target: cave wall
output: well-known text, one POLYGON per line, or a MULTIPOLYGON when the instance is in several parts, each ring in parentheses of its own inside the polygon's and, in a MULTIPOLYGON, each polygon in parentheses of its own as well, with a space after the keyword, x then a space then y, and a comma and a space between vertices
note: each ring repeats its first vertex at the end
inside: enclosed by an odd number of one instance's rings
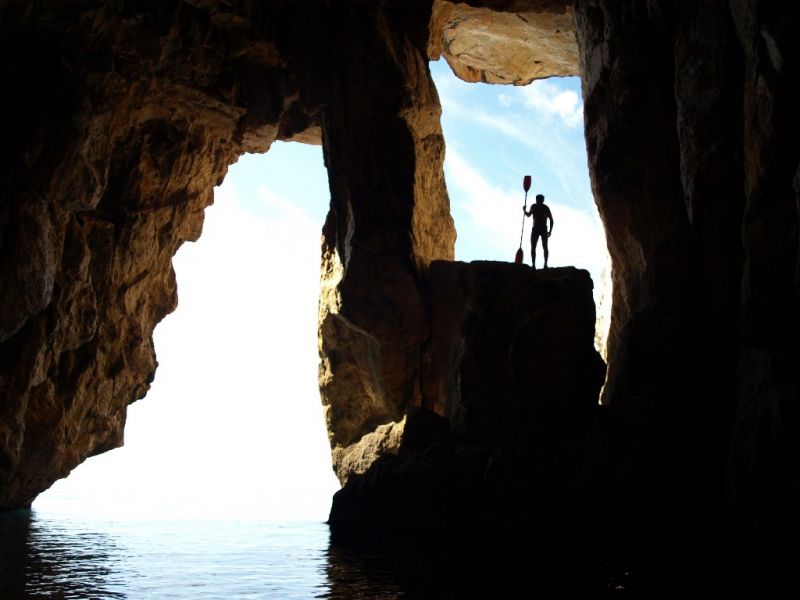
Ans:
POLYGON ((454 232, 441 168, 444 146, 438 119, 438 100, 428 72, 425 52, 430 4, 386 2, 370 7, 323 2, 230 3, 221 1, 87 2, 7 2, 0 6, 0 68, 6 86, 17 91, 4 97, 2 178, 6 198, 0 209, 0 509, 24 505, 86 458, 122 444, 126 405, 145 396, 157 366, 152 329, 178 303, 171 257, 184 241, 196 239, 202 230, 203 212, 230 164, 243 152, 265 152, 276 138, 323 143, 331 184, 331 211, 323 235, 322 388, 325 406, 339 406, 340 417, 327 411, 334 450, 378 424, 398 418, 407 403, 419 403, 419 348, 428 328, 421 307, 419 273, 431 259, 452 258, 454 232), (360 393, 374 381, 377 392, 360 393))
POLYGON ((740 525, 762 527, 764 518, 789 529, 798 527, 798 377, 789 366, 798 364, 798 232, 796 175, 799 164, 797 104, 798 47, 786 24, 795 22, 799 9, 790 2, 608 2, 577 0, 575 10, 583 76, 587 146, 593 190, 605 228, 614 271, 614 304, 609 342, 610 374, 604 397, 625 431, 619 460, 624 477, 635 482, 624 501, 628 514, 640 514, 667 507, 673 518, 718 519, 732 509, 740 525))
POLYGON ((122 444, 126 405, 144 396, 156 370, 156 359, 151 337, 154 325, 177 305, 176 286, 170 259, 181 243, 200 235, 204 207, 212 200, 212 189, 239 151, 233 139, 248 111, 243 96, 245 83, 205 56, 204 40, 221 32, 190 5, 163 4, 144 15, 129 5, 93 3, 45 3, 34 5, 20 2, 3 5, 2 74, 15 93, 6 96, 2 113, 4 139, 2 179, 5 191, 0 249, 2 255, 0 409, 0 508, 24 505, 87 457, 122 444), (228 79, 216 99, 202 88, 228 79))
POLYGON ((741 289, 741 339, 738 350, 737 398, 732 449, 727 480, 737 514, 747 515, 747 526, 789 537, 800 528, 800 378, 797 367, 800 363, 800 311, 800 150, 796 142, 800 127, 797 107, 800 103, 800 48, 791 25, 800 19, 800 7, 790 2, 750 2, 732 3, 731 9, 736 35, 744 49, 744 111, 743 138, 745 207, 743 229, 744 260, 741 289))

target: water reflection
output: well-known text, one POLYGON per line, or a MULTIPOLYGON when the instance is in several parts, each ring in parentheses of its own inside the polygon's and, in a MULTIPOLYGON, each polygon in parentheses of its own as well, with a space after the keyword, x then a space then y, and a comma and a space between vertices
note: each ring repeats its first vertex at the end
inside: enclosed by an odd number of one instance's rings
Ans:
POLYGON ((334 600, 359 599, 392 600, 405 597, 400 574, 395 563, 385 556, 371 552, 342 547, 331 544, 328 550, 326 567, 328 590, 322 597, 334 600))
POLYGON ((604 597, 625 594, 630 580, 628 571, 617 577, 617 569, 592 552, 570 544, 565 545, 524 534, 498 536, 491 532, 480 535, 466 526, 463 532, 399 532, 390 538, 383 536, 374 537, 365 532, 356 539, 333 534, 327 556, 327 573, 330 597, 337 600, 375 598, 381 600, 400 598, 454 600, 470 598, 565 597, 604 597))
POLYGON ((441 600, 471 598, 519 597, 519 590, 537 588, 537 582, 531 577, 535 570, 532 565, 519 569, 519 560, 505 560, 504 555, 519 552, 508 547, 502 548, 467 539, 455 540, 451 537, 394 535, 390 539, 367 535, 355 538, 333 534, 327 556, 327 570, 330 598, 337 600, 352 599, 368 599, 389 600, 404 598, 441 600))
POLYGON ((35 510, 0 514, 0 599, 35 598, 226 598, 231 597, 301 599, 330 596, 325 570, 328 535, 327 526, 321 523, 294 523, 227 520, 206 520, 173 518, 113 520, 84 516, 73 518, 59 514, 38 515, 35 510))
POLYGON ((68 521, 60 523, 39 520, 34 512, 22 510, 0 515, 0 598, 27 598, 50 597, 77 598, 124 598, 125 594, 121 590, 122 582, 115 579, 118 564, 125 558, 118 545, 109 536, 89 530, 85 530, 68 521))
POLYGON ((112 521, 21 511, 0 515, 0 599, 37 598, 256 598, 357 600, 361 599, 517 597, 520 589, 544 597, 578 591, 596 598, 598 591, 620 591, 619 580, 609 589, 608 572, 576 559, 574 548, 567 557, 553 558, 548 551, 520 550, 518 544, 499 544, 492 540, 454 540, 447 536, 437 540, 406 539, 404 543, 370 542, 332 539, 326 524, 315 522, 296 523, 248 521, 217 521, 180 519, 112 521))

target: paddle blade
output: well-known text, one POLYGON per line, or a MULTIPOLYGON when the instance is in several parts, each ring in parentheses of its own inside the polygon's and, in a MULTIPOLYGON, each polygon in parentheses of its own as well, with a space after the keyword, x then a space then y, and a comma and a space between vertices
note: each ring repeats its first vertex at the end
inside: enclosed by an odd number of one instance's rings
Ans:
POLYGON ((525 175, 523 179, 523 187, 525 192, 528 192, 531 186, 531 176, 529 175, 525 175))
POLYGON ((523 260, 523 251, 520 247, 516 253, 515 260, 515 264, 522 264, 523 260))

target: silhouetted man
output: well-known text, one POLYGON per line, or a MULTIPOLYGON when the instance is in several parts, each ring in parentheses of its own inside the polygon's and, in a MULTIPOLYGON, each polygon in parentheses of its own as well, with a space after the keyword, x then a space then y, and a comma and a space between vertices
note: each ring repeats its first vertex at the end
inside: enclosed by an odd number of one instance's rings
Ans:
POLYGON ((536 251, 537 241, 541 236, 542 245, 544 252, 544 268, 548 268, 548 260, 549 256, 548 243, 548 239, 552 232, 554 221, 549 207, 544 204, 544 195, 537 194, 535 204, 532 205, 529 211, 523 207, 524 215, 533 217, 533 227, 531 235, 531 247, 532 265, 535 269, 536 251), (549 220, 549 231, 547 224, 549 220))

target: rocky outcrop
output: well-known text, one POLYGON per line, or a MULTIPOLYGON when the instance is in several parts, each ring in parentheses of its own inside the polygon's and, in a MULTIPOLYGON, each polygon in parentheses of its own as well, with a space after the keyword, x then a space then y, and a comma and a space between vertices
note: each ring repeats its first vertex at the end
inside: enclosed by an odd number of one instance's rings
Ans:
POLYGON ((429 56, 435 60, 443 56, 456 75, 465 81, 505 84, 526 85, 535 79, 556 76, 579 76, 578 48, 574 30, 574 17, 571 3, 566 1, 538 0, 523 0, 483 2, 454 2, 447 0, 435 0, 430 26, 429 56))
POLYGON ((599 390, 604 378, 605 366, 593 346, 595 315, 591 281, 587 272, 566 267, 535 272, 526 266, 493 262, 462 263, 437 261, 432 264, 428 273, 432 329, 427 349, 424 406, 447 418, 451 436, 477 443, 513 444, 531 445, 531 438, 541 438, 554 420, 575 421, 597 404, 599 390))
POLYGON ((429 305, 433 327, 427 348, 423 408, 410 410, 400 444, 390 452, 377 455, 367 469, 351 473, 343 489, 336 494, 329 520, 336 530, 378 527, 395 531, 457 528, 513 527, 531 523, 531 514, 567 517, 566 497, 578 502, 578 480, 584 476, 582 468, 592 448, 594 424, 600 409, 597 402, 606 367, 593 345, 595 315, 591 281, 587 272, 569 267, 535 271, 525 265, 491 262, 466 263, 435 261, 428 272, 429 305))
MULTIPOLYGON (((349 352, 354 359, 323 366, 323 376, 350 392, 326 408, 333 443, 334 466, 343 485, 353 487, 350 477, 370 472, 373 462, 409 450, 405 415, 422 408, 439 417, 449 440, 489 449, 498 447, 530 450, 533 443, 543 452, 554 438, 570 428, 581 427, 596 406, 606 367, 593 345, 595 316, 591 282, 587 272, 568 267, 536 272, 525 266, 508 263, 433 261, 427 271, 422 296, 425 311, 424 320, 431 324, 428 338, 421 348, 420 400, 404 407, 401 418, 380 407, 385 394, 378 369, 381 352, 374 340, 365 333, 347 325, 340 316, 328 314, 322 322, 321 342, 325 361, 338 361, 349 352), (373 419, 360 434, 352 423, 367 416, 373 419), (346 430, 358 433, 342 444, 333 436, 346 430)), ((424 421, 416 420, 417 432, 424 421)), ((333 511, 332 522, 341 518, 333 511)))

